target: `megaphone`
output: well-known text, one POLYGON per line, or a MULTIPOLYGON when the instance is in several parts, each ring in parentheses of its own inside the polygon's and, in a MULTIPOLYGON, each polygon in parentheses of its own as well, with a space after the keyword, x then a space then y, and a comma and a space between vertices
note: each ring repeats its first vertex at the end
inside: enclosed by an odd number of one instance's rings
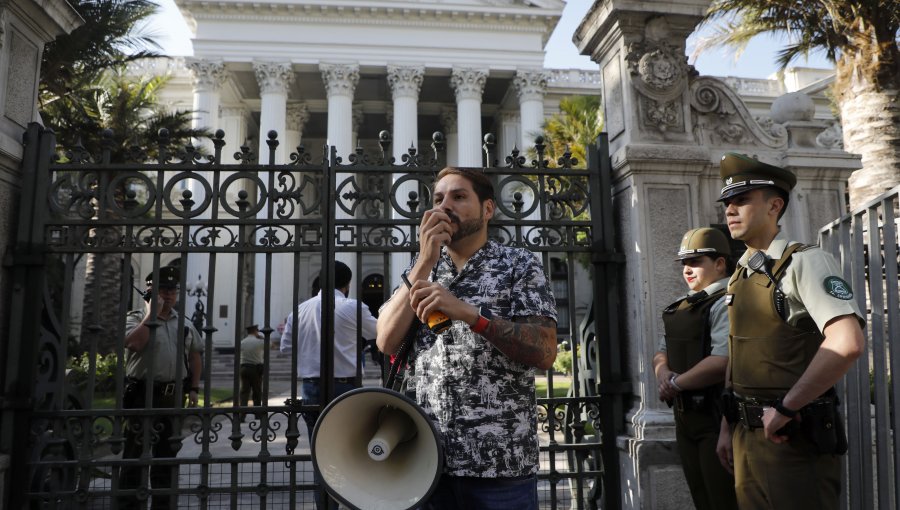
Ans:
POLYGON ((425 412, 408 397, 387 388, 360 388, 340 395, 323 410, 315 425, 312 437, 311 452, 314 468, 328 493, 343 504, 355 510, 410 509, 421 505, 435 489, 443 469, 443 450, 439 432, 425 412))

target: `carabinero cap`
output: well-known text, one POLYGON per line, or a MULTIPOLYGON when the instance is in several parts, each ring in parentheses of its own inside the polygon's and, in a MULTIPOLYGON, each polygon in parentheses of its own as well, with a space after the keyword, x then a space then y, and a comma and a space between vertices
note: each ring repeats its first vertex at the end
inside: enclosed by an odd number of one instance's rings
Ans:
MULTIPOLYGON (((174 288, 179 286, 180 282, 180 272, 177 267, 169 266, 159 268, 159 277, 160 279, 159 288, 174 288)), ((146 285, 149 286, 153 284, 153 273, 151 272, 146 276, 145 281, 146 285)))
POLYGON ((720 166, 720 175, 724 183, 718 202, 751 190, 770 186, 778 188, 789 194, 796 183, 796 176, 791 172, 782 168, 762 162, 743 154, 733 153, 726 153, 722 158, 720 166))
POLYGON ((718 229, 706 227, 690 230, 684 234, 679 249, 676 260, 683 260, 690 259, 706 255, 712 255, 717 254, 726 256, 731 255, 731 249, 728 239, 724 233, 718 229))

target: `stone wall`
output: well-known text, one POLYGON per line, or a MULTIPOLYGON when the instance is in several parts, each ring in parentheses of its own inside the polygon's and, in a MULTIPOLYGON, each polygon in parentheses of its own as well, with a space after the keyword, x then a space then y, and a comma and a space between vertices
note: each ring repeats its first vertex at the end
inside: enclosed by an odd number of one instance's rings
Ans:
POLYGON ((689 229, 724 223, 724 209, 717 201, 722 184, 719 175, 719 162, 726 151, 744 153, 794 172, 799 180, 781 226, 792 239, 815 243, 818 229, 845 211, 844 193, 848 176, 859 166, 859 158, 843 151, 835 139, 832 122, 816 118, 816 104, 803 93, 789 93, 777 99, 766 116, 751 110, 727 81, 698 75, 687 63, 685 40, 692 33, 709 4, 708 0, 683 0, 665 3, 622 0, 597 0, 573 37, 580 50, 596 61, 603 76, 602 91, 613 166, 614 196, 618 245, 626 260, 622 278, 622 363, 633 390, 631 401, 626 403, 626 433, 618 439, 624 508, 656 509, 693 507, 674 448, 673 412, 659 401, 651 360, 662 334, 661 310, 685 292, 679 266, 673 261, 682 234, 689 229))

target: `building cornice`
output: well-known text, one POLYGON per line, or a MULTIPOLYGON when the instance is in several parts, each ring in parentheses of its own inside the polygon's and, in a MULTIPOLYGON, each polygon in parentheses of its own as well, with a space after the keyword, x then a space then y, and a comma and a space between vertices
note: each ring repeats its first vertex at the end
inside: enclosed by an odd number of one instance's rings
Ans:
POLYGON ((278 2, 266 2, 186 0, 178 0, 177 5, 196 23, 202 21, 226 21, 248 23, 329 23, 349 25, 363 25, 492 30, 531 33, 545 33, 545 41, 560 19, 562 8, 549 8, 517 6, 438 5, 386 2, 374 7, 370 2, 353 2, 329 3, 294 0, 289 4, 278 2))

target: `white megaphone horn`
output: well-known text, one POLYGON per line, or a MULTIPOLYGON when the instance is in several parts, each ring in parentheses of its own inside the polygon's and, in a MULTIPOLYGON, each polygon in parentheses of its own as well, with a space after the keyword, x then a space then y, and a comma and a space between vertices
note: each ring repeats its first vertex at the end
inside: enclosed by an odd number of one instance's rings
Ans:
POLYGON ((443 469, 443 451, 439 433, 426 413, 408 397, 387 388, 360 388, 339 396, 324 409, 316 423, 312 437, 311 452, 313 464, 329 494, 346 506, 359 510, 392 509, 410 509, 421 505, 435 489, 443 469))

